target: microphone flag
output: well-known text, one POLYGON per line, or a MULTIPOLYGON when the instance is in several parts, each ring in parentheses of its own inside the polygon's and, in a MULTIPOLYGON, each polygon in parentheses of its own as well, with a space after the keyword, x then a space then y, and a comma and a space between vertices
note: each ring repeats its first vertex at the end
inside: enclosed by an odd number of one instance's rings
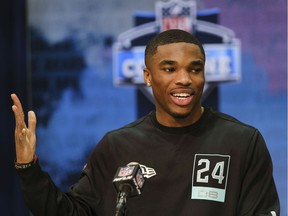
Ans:
POLYGON ((141 194, 141 190, 143 186, 145 180, 141 170, 141 168, 139 164, 134 164, 134 163, 128 165, 124 167, 119 167, 115 175, 113 180, 113 184, 115 188, 118 193, 124 190, 128 193, 126 197, 131 197, 140 195, 141 194))

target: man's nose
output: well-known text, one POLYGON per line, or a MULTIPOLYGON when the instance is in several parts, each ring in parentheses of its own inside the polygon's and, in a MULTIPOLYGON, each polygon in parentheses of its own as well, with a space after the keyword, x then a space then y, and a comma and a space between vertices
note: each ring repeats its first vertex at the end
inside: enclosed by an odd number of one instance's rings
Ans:
POLYGON ((190 85, 192 84, 192 80, 190 74, 187 70, 181 69, 183 70, 180 70, 178 71, 176 76, 175 79, 175 83, 179 85, 186 85, 184 86, 190 85))

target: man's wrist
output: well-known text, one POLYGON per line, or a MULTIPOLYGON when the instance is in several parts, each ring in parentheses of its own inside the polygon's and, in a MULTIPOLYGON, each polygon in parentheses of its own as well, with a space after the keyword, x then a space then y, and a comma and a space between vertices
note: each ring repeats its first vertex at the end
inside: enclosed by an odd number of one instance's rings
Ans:
POLYGON ((31 162, 27 163, 17 163, 17 162, 15 159, 14 165, 16 169, 26 169, 30 167, 35 164, 35 163, 37 160, 38 159, 36 154, 34 154, 33 160, 31 162))

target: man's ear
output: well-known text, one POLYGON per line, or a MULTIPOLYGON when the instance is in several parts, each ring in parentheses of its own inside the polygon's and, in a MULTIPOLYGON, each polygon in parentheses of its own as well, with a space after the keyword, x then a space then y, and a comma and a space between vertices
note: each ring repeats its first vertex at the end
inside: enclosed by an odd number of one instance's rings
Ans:
POLYGON ((151 73, 149 69, 148 68, 144 68, 143 72, 144 74, 144 81, 149 88, 151 85, 151 73))

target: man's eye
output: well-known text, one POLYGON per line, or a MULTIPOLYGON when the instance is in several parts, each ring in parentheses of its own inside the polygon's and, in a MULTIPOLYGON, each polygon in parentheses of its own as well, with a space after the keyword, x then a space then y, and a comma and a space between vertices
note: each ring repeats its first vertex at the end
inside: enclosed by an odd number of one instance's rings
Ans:
POLYGON ((202 68, 192 68, 190 71, 193 73, 197 73, 201 72, 202 68))
POLYGON ((175 68, 164 68, 163 70, 167 72, 174 72, 175 70, 175 68))

